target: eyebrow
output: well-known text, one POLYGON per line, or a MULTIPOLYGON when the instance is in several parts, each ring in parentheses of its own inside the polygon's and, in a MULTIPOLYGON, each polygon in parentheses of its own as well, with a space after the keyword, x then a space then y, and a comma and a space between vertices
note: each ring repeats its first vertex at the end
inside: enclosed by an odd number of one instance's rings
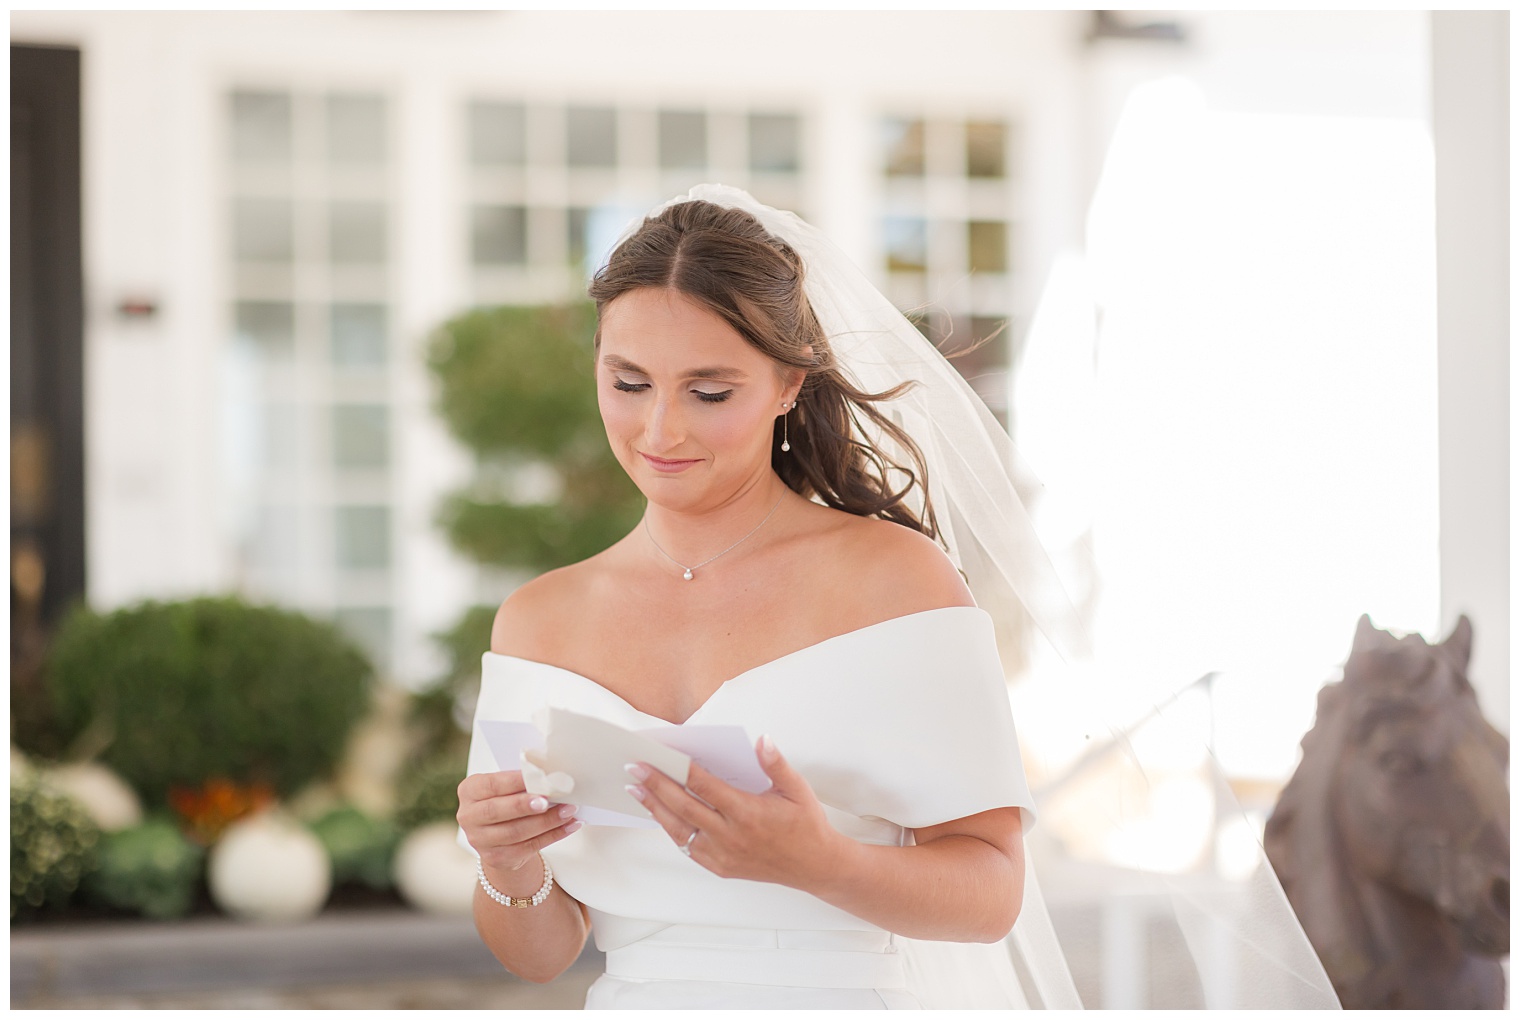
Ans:
MULTIPOLYGON (((728 367, 705 367, 687 371, 683 374, 683 378, 708 379, 727 379, 742 380, 747 378, 747 374, 740 369, 728 367)), ((644 368, 616 355, 604 354, 601 361, 610 368, 645 375, 649 374, 644 368)))

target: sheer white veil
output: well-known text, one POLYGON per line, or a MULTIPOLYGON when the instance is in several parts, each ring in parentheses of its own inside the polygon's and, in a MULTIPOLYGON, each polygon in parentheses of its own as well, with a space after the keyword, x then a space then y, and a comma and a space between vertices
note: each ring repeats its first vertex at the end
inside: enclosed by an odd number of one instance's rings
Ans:
MULTIPOLYGON (((706 183, 648 213, 682 202, 699 199, 748 212, 802 258, 806 293, 840 368, 860 389, 881 393, 909 380, 916 382, 902 396, 878 406, 917 443, 928 469, 928 487, 943 544, 981 605, 1016 630, 1022 611, 1068 663, 1091 658, 1088 633, 1020 495, 1039 488, 1007 434, 959 373, 825 235, 790 212, 773 209, 736 188, 706 183)), ((1122 896, 1144 895, 1174 922, 1203 1006, 1337 1008, 1335 995, 1259 847, 1257 867, 1241 870, 1240 881, 1197 884, 1184 877, 1126 872, 1122 896)), ((1041 844, 1042 857, 1030 849, 1023 906, 1013 932, 1000 946, 904 941, 913 989, 927 1007, 1009 1007, 1082 1008, 1072 970, 1090 974, 1108 965, 1104 922, 1057 935, 1037 875, 1047 865, 1069 876, 1083 863, 1054 845, 1041 844)), ((1119 768, 1134 782, 1149 783, 1145 759, 1089 697, 1093 737, 1108 736, 1119 768)), ((880 430, 866 438, 901 463, 909 462, 880 430)), ((1041 725, 1039 719, 1018 719, 1021 731, 1041 725)))

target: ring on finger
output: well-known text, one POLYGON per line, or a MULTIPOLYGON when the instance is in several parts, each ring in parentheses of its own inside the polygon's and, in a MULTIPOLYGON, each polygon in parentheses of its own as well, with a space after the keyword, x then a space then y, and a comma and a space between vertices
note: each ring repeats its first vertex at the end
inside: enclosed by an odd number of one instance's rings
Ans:
POLYGON ((680 852, 689 858, 691 855, 691 845, 701 830, 694 828, 684 843, 679 848, 680 852))

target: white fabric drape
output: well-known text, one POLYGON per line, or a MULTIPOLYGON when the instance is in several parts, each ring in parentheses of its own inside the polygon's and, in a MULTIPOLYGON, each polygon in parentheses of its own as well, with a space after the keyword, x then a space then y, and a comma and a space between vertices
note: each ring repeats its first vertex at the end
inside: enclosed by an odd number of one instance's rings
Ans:
MULTIPOLYGON (((965 575, 978 604, 1004 616, 1016 614, 1015 600, 1068 664, 1090 659, 1091 645, 1082 614, 1075 608, 1019 494, 1040 488, 1009 438, 962 377, 834 244, 796 215, 768 207, 741 190, 708 183, 664 205, 699 199, 746 211, 803 258, 806 294, 844 372, 861 388, 882 392, 910 379, 918 383, 885 409, 919 446, 928 464, 928 486, 948 553, 965 575)), ((1030 842, 1032 873, 1046 867, 1062 876, 1063 888, 1112 888, 1098 903, 1101 920, 1094 926, 1073 925, 1058 938, 1037 883, 1031 881, 1020 920, 1007 944, 1023 976, 1023 995, 1032 1006, 1067 1007, 1079 1005, 1071 969, 1112 977, 1117 972, 1115 934, 1160 923, 1173 933, 1168 959, 1179 971, 1171 980, 1196 987, 1196 1004, 1214 1007, 1339 1007, 1328 980, 1258 844, 1253 859, 1225 874, 1170 875, 1108 865, 1084 853, 1037 839, 1030 842)), ((1101 693, 1078 688, 1069 699, 1088 720, 1081 728, 1095 747, 1107 740, 1104 762, 1104 788, 1083 790, 1087 809, 1119 839, 1133 812, 1132 789, 1149 789, 1164 771, 1120 723, 1110 724, 1101 693)), ((957 969, 968 957, 951 960, 931 951, 920 955, 922 979, 989 1002, 1003 995, 997 979, 976 977, 986 969, 957 969)), ((1244 819, 1213 759, 1203 754, 1204 768, 1215 792, 1215 827, 1244 819)), ((893 448, 886 436, 866 437, 890 453, 893 448)), ((1144 966, 1131 946, 1126 967, 1144 966)), ((1081 687, 1081 671, 1075 670, 1071 682, 1081 687)))

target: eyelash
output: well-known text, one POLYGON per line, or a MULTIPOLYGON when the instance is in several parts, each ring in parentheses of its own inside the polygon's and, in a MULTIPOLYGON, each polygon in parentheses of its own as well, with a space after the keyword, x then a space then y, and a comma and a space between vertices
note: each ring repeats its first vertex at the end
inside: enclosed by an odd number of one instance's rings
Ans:
MULTIPOLYGON (((729 399, 733 392, 733 389, 712 393, 695 390, 691 392, 700 400, 709 403, 720 403, 729 399)), ((648 388, 648 384, 642 384, 628 383, 617 378, 613 383, 613 387, 619 391, 632 393, 641 392, 648 388)))

